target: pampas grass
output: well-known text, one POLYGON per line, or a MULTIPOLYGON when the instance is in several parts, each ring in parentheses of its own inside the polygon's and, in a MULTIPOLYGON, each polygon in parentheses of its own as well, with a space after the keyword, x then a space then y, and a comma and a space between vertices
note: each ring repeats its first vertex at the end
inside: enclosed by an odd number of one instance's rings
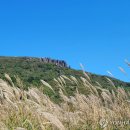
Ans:
MULTIPOLYGON (((9 84, 5 80, 0 80, 0 130, 103 130, 99 123, 101 119, 106 119, 109 123, 104 129, 107 130, 112 130, 119 129, 126 130, 130 129, 130 125, 123 126, 119 125, 109 124, 111 121, 129 120, 130 116, 130 93, 125 91, 123 88, 117 88, 110 79, 107 78, 108 82, 110 83, 112 87, 111 91, 104 88, 98 83, 94 86, 91 81, 87 74, 87 78, 82 78, 77 80, 74 76, 67 77, 63 75, 57 79, 54 79, 59 87, 59 93, 61 98, 63 99, 61 103, 57 104, 50 100, 51 99, 37 88, 30 88, 26 91, 20 88, 14 87, 13 83, 9 84), (73 96, 67 97, 65 90, 66 85, 66 81, 73 83, 77 85, 77 90, 73 96), (79 92, 78 89, 81 82, 88 94, 84 95, 79 92), (80 83, 79 82, 80 79, 80 83)), ((52 91, 55 93, 53 87, 46 82, 41 80, 44 86, 48 87, 52 91)), ((9 75, 5 75, 9 82, 12 82, 12 81, 9 75)))
POLYGON ((49 88, 55 93, 55 92, 52 87, 52 86, 48 84, 48 83, 43 80, 41 80, 42 84, 48 87, 49 88))

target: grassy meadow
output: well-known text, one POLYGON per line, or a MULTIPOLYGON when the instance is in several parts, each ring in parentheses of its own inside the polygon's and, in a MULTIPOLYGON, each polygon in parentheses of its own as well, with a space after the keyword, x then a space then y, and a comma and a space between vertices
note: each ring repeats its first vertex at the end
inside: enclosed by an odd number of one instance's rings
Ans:
MULTIPOLYGON (((89 76, 84 73, 85 77, 80 77, 80 80, 77 80, 74 76, 67 77, 64 75, 60 76, 58 79, 54 79, 57 85, 58 90, 57 90, 60 96, 60 102, 56 103, 50 99, 48 95, 44 91, 43 87, 38 88, 34 86, 28 88, 27 90, 23 89, 24 84, 17 78, 20 87, 15 86, 8 74, 5 74, 5 80, 0 79, 0 130, 116 130, 130 130, 129 118, 130 120, 130 92, 121 87, 116 87, 112 81, 108 77, 107 79, 112 88, 109 89, 103 88, 101 84, 97 82, 97 84, 93 85, 89 76), (68 96, 65 88, 66 86, 66 82, 70 82, 72 84, 76 84, 76 91, 72 96, 68 96), (79 90, 81 83, 84 90, 88 94, 83 94, 79 92, 79 90), (122 121, 127 121, 126 123, 122 121)), ((48 88, 51 92, 55 94, 56 92, 53 87, 43 80, 41 82, 45 88, 48 88)))

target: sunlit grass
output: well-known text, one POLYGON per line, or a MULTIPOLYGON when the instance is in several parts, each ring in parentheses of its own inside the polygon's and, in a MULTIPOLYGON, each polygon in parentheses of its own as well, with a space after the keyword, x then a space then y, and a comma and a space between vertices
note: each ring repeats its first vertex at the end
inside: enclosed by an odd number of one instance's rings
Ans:
MULTIPOLYGON (((113 121, 126 120, 130 120, 130 103, 129 96, 130 98, 130 93, 125 91, 122 87, 115 87, 112 81, 107 78, 108 81, 111 85, 111 89, 104 89, 97 81, 97 85, 93 85, 90 78, 86 74, 86 78, 81 77, 79 82, 74 76, 67 77, 63 75, 56 79, 55 80, 59 89, 59 93, 62 100, 59 104, 54 103, 43 91, 39 88, 32 87, 27 90, 23 90, 22 88, 15 87, 10 77, 6 74, 5 76, 7 81, 0 80, 0 130, 40 130, 96 130, 100 130, 104 129, 109 130, 122 129, 122 130, 126 129, 130 129, 130 125, 108 124, 103 128, 99 123, 101 119, 105 119, 109 122, 113 121), (76 84, 76 91, 74 96, 67 96, 65 89, 66 85, 66 81, 76 84), (83 87, 87 94, 88 95, 83 95, 79 90, 81 82, 83 87)), ((47 83, 45 81, 41 80, 42 83, 52 91, 55 93, 53 86, 51 86, 47 83)))

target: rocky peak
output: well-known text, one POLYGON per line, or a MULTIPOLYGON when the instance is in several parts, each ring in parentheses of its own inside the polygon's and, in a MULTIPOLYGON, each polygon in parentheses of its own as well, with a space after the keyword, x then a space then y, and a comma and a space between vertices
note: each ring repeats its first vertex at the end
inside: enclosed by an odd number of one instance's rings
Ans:
POLYGON ((21 57, 25 60, 29 60, 27 61, 34 60, 39 60, 41 62, 45 63, 49 63, 54 64, 60 67, 65 67, 65 68, 69 67, 65 61, 63 60, 58 60, 45 57, 46 58, 40 58, 26 57, 21 57))
POLYGON ((68 67, 67 63, 63 60, 57 60, 49 58, 40 58, 40 61, 46 63, 51 63, 61 67, 68 67))

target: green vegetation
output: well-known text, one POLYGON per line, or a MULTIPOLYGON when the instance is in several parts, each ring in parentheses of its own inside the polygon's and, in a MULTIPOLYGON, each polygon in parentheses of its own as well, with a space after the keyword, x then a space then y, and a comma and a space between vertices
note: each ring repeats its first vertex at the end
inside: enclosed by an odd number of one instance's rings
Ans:
MULTIPOLYGON (((20 88, 21 86, 25 89, 29 89, 27 88, 33 86, 40 88, 45 94, 49 95, 49 97, 57 102, 59 101, 58 87, 55 81, 54 82, 54 78, 56 79, 61 76, 64 75, 68 77, 73 76, 78 79, 80 79, 80 77, 84 77, 83 72, 79 70, 75 70, 70 68, 62 67, 60 67, 54 64, 50 63, 45 63, 40 61, 40 58, 36 58, 18 57, 0 57, 0 77, 3 79, 5 79, 4 74, 7 73, 11 78, 16 86, 20 88), (40 81, 41 79, 47 82, 51 85, 53 86, 53 88, 56 92, 55 94, 48 89, 47 87, 43 87, 43 85, 40 81), (21 82, 21 85, 19 85, 19 84, 18 77, 24 83, 24 87, 21 82)), ((108 87, 109 89, 110 84, 106 78, 106 76, 101 76, 89 73, 87 73, 89 76, 91 80, 91 83, 96 85, 96 82, 100 83, 104 88, 108 87)), ((65 87, 67 95, 73 95, 76 90, 76 83, 66 82, 66 87, 65 87)), ((118 80, 116 79, 110 78, 116 86, 122 86, 128 89, 129 89, 130 85, 130 83, 126 83, 118 80)), ((83 86, 82 82, 79 81, 80 85, 80 87, 78 88, 81 93, 86 94, 86 92, 83 86)))

